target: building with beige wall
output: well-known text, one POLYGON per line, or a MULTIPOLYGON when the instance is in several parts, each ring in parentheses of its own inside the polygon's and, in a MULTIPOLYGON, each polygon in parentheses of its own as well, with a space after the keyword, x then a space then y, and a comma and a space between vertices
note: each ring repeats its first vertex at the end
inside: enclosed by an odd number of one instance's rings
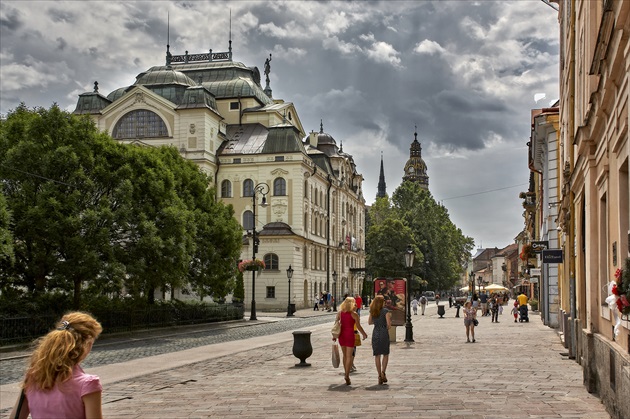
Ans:
POLYGON ((630 255, 630 202, 628 125, 630 110, 628 99, 630 64, 630 2, 618 0, 558 0, 560 31, 560 86, 558 158, 558 188, 557 221, 559 229, 558 246, 564 250, 564 263, 558 267, 560 328, 570 356, 584 368, 584 383, 589 391, 598 394, 613 418, 630 418, 630 322, 625 315, 615 333, 615 311, 606 302, 615 272, 630 255))
POLYGON ((97 82, 93 91, 80 94, 75 113, 90 115, 99 128, 121 142, 146 146, 174 146, 185 159, 192 160, 211 177, 219 199, 233 206, 236 217, 243 227, 243 245, 241 259, 251 259, 254 253, 253 230, 259 241, 255 256, 266 261, 266 268, 254 278, 246 271, 244 275, 246 309, 255 298, 257 309, 285 310, 290 302, 299 308, 309 306, 319 292, 329 291, 336 295, 361 292, 361 271, 365 264, 365 202, 362 189, 363 178, 350 155, 320 126, 320 131, 306 134, 294 104, 272 97, 269 83, 270 61, 265 62, 266 88, 262 89, 259 69, 232 60, 231 45, 227 52, 172 55, 167 46, 166 65, 153 67, 137 76, 133 84, 115 90, 106 96, 100 94, 97 82), (289 266, 294 270, 290 294, 287 273, 289 266), (261 205, 263 196, 268 205, 261 205))

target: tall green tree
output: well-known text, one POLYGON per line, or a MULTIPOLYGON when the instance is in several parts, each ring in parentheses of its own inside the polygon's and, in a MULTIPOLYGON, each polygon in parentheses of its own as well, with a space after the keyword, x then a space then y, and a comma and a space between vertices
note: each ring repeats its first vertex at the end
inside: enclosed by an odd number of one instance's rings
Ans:
POLYGON ((473 239, 465 236, 451 221, 446 208, 435 201, 430 192, 421 188, 417 183, 405 181, 397 188, 392 197, 393 207, 398 216, 413 233, 414 241, 423 257, 414 265, 415 273, 423 277, 429 283, 429 287, 438 290, 448 290, 456 284, 464 267, 464 263, 474 246, 473 239))
POLYGON ((97 157, 100 151, 108 149, 112 153, 121 152, 107 135, 100 133, 88 117, 76 117, 53 106, 49 110, 41 108, 30 110, 21 105, 0 122, 0 176, 3 180, 1 187, 14 218, 13 232, 16 263, 0 270, 0 280, 5 286, 9 284, 25 286, 31 294, 57 290, 73 293, 75 307, 79 308, 82 283, 95 280, 103 269, 104 257, 109 246, 108 233, 111 227, 107 224, 117 198, 103 193, 102 184, 116 177, 117 169, 108 165, 109 159, 97 157))
POLYGON ((403 182, 392 195, 391 202, 387 197, 377 199, 369 212, 369 224, 366 239, 366 266, 374 276, 400 276, 406 273, 404 266, 403 255, 409 243, 416 253, 412 273, 411 291, 424 287, 436 290, 447 290, 453 287, 456 283, 474 244, 472 239, 463 235, 461 231, 451 221, 446 208, 436 202, 428 191, 421 188, 416 182, 403 182))

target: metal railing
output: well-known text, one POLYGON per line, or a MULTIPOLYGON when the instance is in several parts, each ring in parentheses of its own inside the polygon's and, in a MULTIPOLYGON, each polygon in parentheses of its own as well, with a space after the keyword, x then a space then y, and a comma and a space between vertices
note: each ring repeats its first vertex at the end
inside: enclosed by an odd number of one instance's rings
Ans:
MULTIPOLYGON (((103 334, 126 332, 143 329, 167 327, 178 325, 188 325, 242 319, 244 314, 243 304, 221 304, 219 305, 211 305, 175 306, 98 312, 93 310, 92 313, 103 326, 103 334)), ((29 342, 48 333, 59 319, 59 315, 38 315, 0 318, 0 347, 9 345, 29 342)))

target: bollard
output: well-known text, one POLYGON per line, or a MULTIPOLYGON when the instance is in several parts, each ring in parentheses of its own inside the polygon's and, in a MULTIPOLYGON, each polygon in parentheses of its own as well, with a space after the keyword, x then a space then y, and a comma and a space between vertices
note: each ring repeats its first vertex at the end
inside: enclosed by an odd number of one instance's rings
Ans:
POLYGON ((312 365, 304 361, 313 354, 313 349, 310 341, 311 331, 293 331, 294 340, 293 351, 293 355, 302 361, 294 366, 301 367, 307 367, 312 365))
POLYGON ((459 313, 460 309, 460 304, 455 304, 456 309, 457 309, 455 317, 458 318, 460 317, 459 313))
POLYGON ((439 318, 443 318, 444 314, 445 314, 445 310, 444 305, 438 305, 438 307, 437 314, 441 317, 439 318))

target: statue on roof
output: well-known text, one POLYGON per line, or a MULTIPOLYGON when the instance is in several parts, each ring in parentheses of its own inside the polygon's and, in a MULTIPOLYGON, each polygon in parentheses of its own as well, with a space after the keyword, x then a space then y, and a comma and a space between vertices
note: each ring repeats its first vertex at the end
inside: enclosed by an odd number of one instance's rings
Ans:
POLYGON ((266 85, 269 86, 270 78, 269 80, 270 68, 270 62, 272 58, 272 55, 270 54, 268 59, 266 59, 264 66, 264 73, 266 77, 266 85))

